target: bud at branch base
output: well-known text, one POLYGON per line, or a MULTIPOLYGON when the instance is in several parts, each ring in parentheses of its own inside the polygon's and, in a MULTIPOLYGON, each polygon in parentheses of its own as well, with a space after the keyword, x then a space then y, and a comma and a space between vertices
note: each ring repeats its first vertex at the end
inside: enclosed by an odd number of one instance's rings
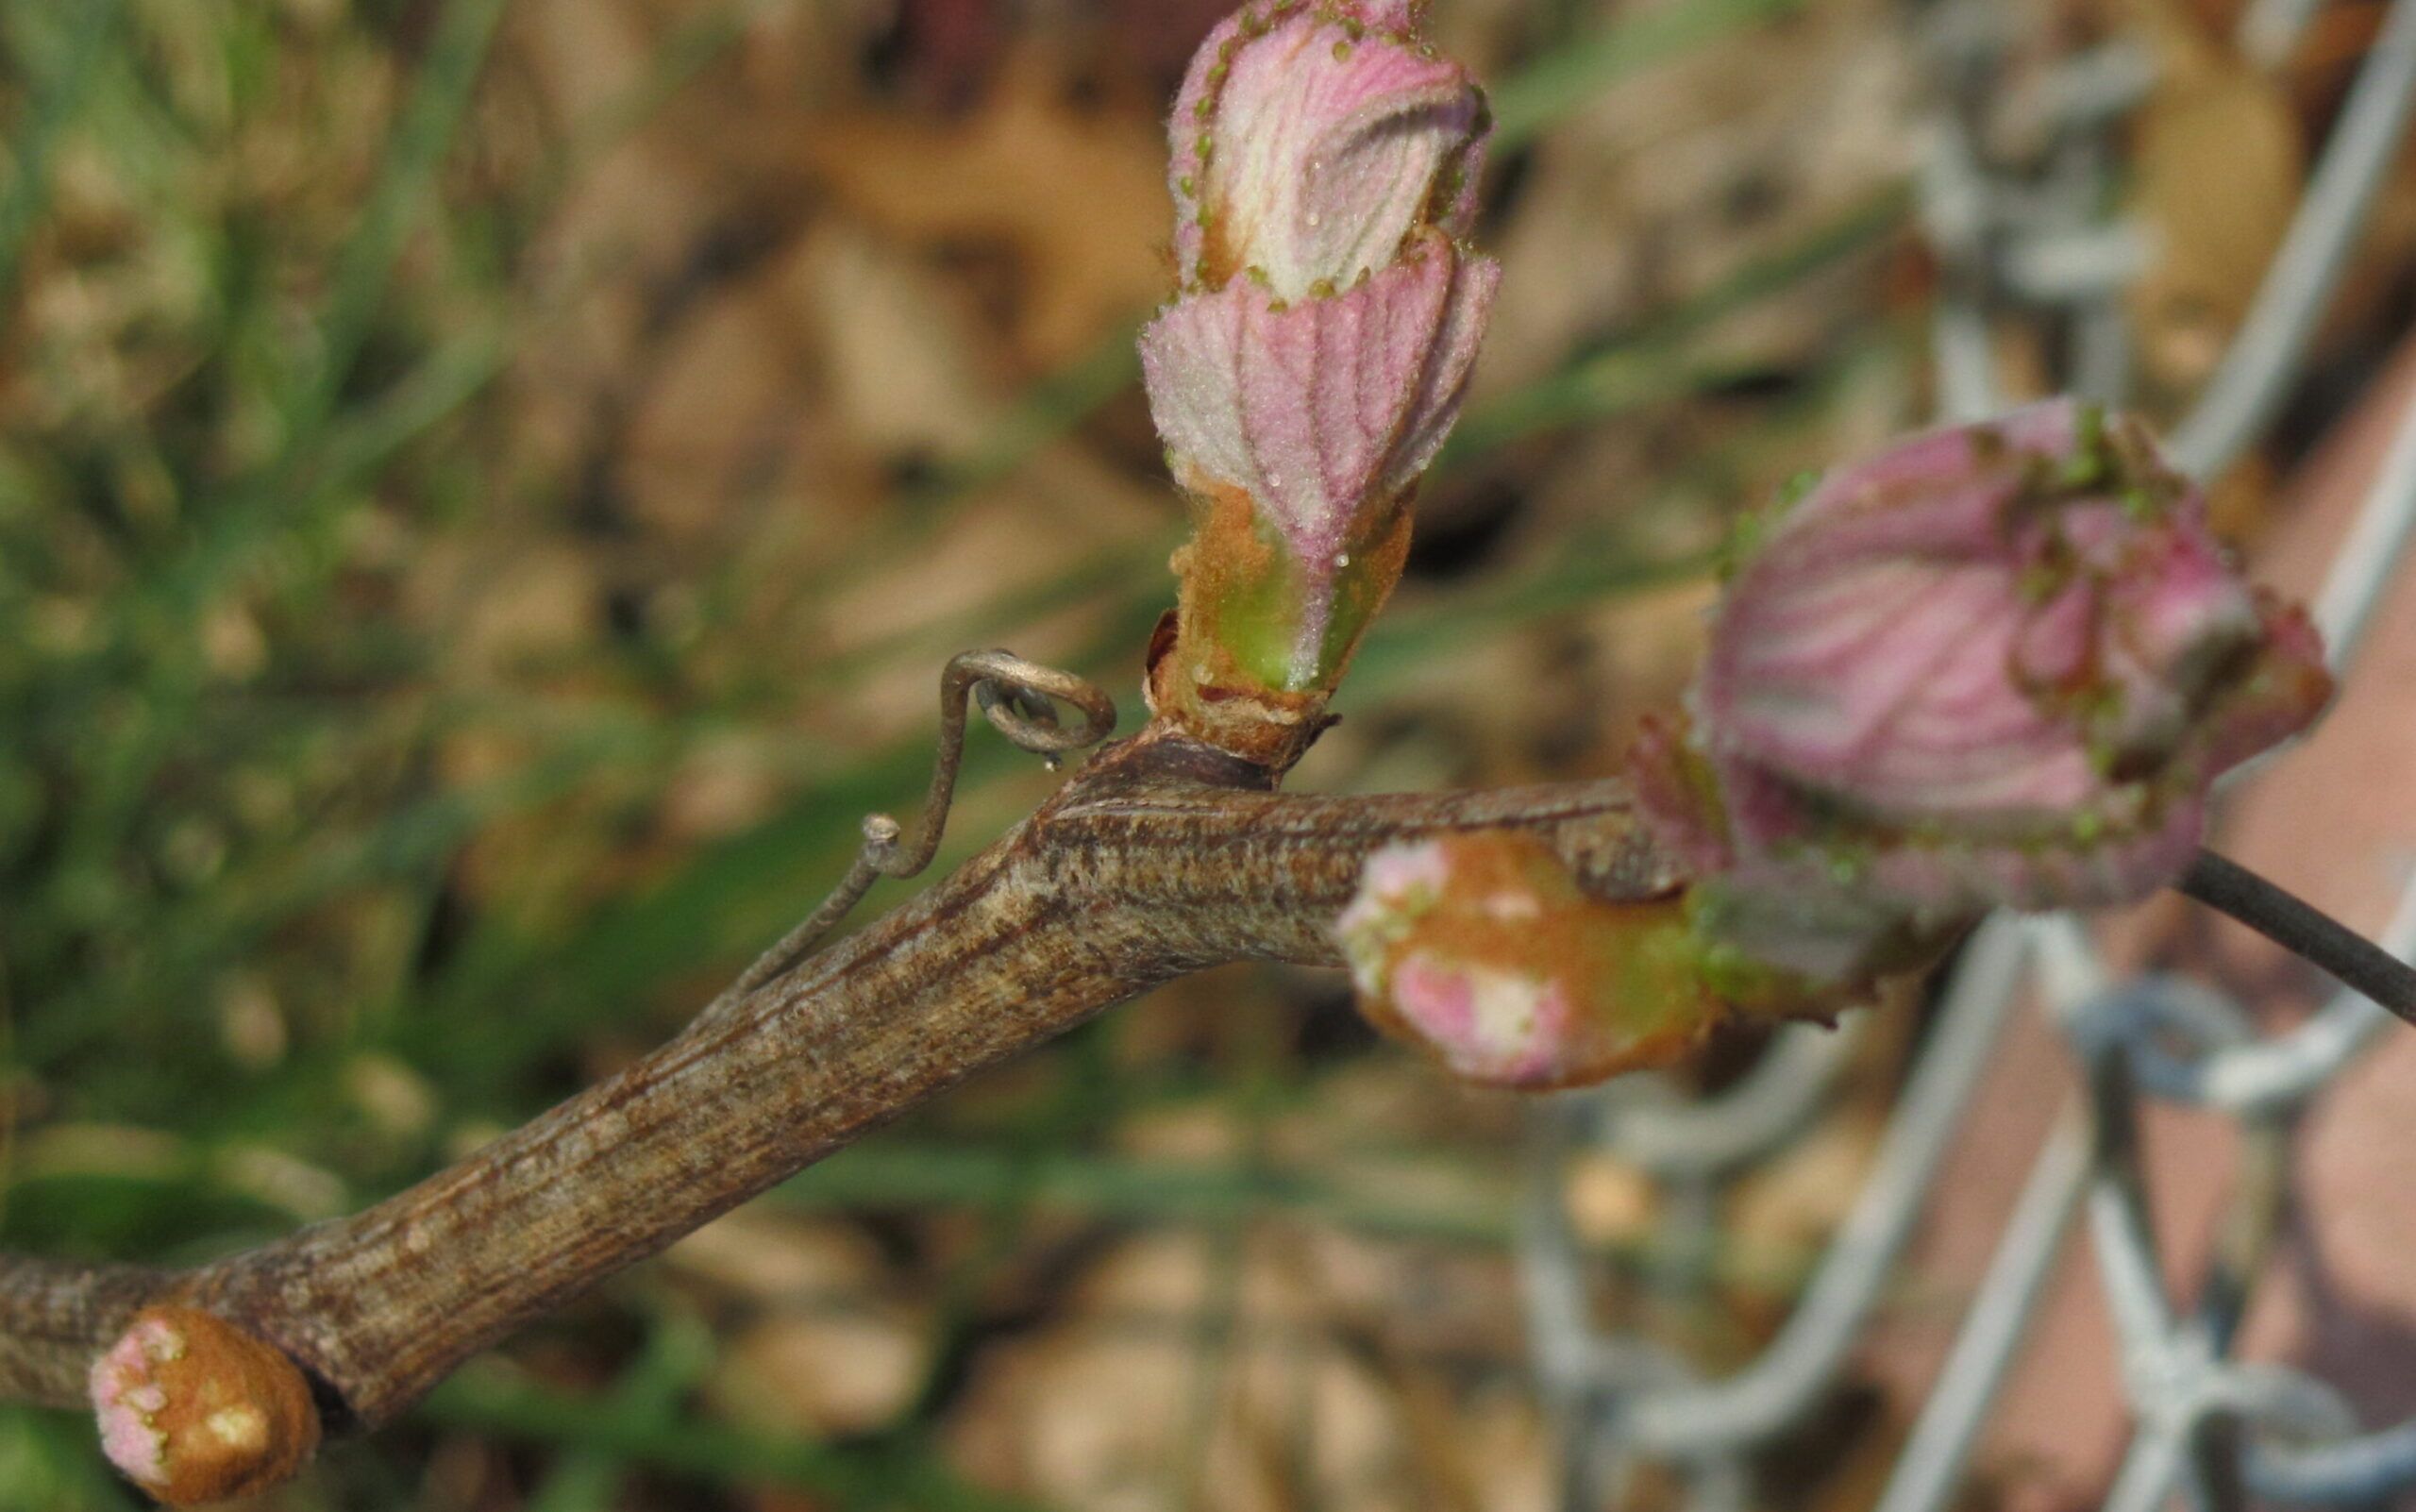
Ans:
POLYGON ((1418 34, 1416 8, 1402 0, 1304 4, 1262 0, 1229 18, 1201 45, 1176 103, 1171 128, 1180 291, 1140 338, 1146 389, 1177 480, 1193 499, 1198 530, 1175 561, 1183 587, 1173 649, 1151 672, 1152 704, 1211 741, 1279 764, 1307 739, 1359 636, 1398 579, 1407 550, 1409 496, 1455 420, 1498 279, 1498 264, 1465 248, 1489 119, 1481 93, 1460 66, 1436 57, 1418 34))
POLYGON ((197 1505, 252 1494, 288 1480, 316 1449, 322 1429, 308 1382, 291 1359, 265 1341, 203 1310, 164 1303, 136 1313, 122 1335, 90 1368, 90 1393, 105 1453, 122 1472, 155 1498, 171 1506, 197 1505))
POLYGON ((1365 1016, 1381 1031, 1417 1048, 1461 1080, 1525 1091, 1594 1084, 1627 1070, 1668 1065, 1692 1050, 1721 1021, 1747 1012, 1825 1017, 1836 1000, 1797 997, 1744 1004, 1721 994, 1681 898, 1615 902, 1586 894, 1561 858, 1532 833, 1503 830, 1461 833, 1381 848, 1364 865, 1359 891, 1334 927, 1365 1016))

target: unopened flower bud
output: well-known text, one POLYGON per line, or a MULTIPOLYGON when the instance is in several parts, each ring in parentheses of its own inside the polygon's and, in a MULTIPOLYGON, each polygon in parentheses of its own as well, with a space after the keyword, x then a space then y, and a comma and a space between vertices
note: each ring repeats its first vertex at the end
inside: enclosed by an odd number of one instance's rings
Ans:
POLYGON ((1240 274, 1283 302, 1350 285, 1392 262, 1415 229, 1432 225, 1455 237, 1468 230, 1485 132, 1485 104, 1464 70, 1423 45, 1406 0, 1255 0, 1214 30, 1196 55, 1173 109, 1170 179, 1178 209, 1176 250, 1184 291, 1218 290, 1240 274))
POLYGON ((1523 832, 1496 830, 1385 847, 1367 858, 1358 895, 1334 926, 1364 1012, 1380 1030, 1422 1050, 1462 1080, 1529 1090, 1591 1084, 1630 1069, 1668 1064, 1692 1049, 1732 1009, 1708 985, 1704 962, 1679 899, 1612 903, 1586 895, 1554 851, 1523 832))
POLYGON ((1999 905, 2032 908, 2110 904, 2138 899, 2179 874, 2199 844, 2207 788, 2221 772, 2307 726, 2329 694, 2312 627, 2241 580, 2207 530, 2201 496, 2163 464, 2139 424, 2069 400, 1912 439, 1825 480, 1763 529, 1718 605, 1686 740, 1669 726, 1649 730, 1637 754, 1644 808, 1673 854, 1707 876, 1704 918, 1760 956, 1822 978, 1873 967, 1999 905))
POLYGON ((319 1417, 301 1370, 277 1349, 207 1311, 164 1304, 143 1310, 90 1370, 90 1388, 104 1452, 120 1470, 157 1499, 174 1507, 215 1502, 261 1490, 290 1477, 316 1448, 320 1434, 319 1417))
POLYGON ((1366 624, 1397 580, 1407 546, 1407 498, 1456 418, 1498 278, 1499 265, 1462 247, 1489 121, 1481 94, 1459 65, 1434 57, 1418 37, 1406 0, 1259 1, 1218 26, 1196 56, 1172 118, 1180 293, 1140 340, 1146 388, 1177 479, 1197 502, 1200 532, 1177 563, 1185 580, 1176 668, 1154 684, 1159 700, 1213 724, 1217 703, 1258 698, 1252 718, 1295 712, 1331 688, 1366 624))

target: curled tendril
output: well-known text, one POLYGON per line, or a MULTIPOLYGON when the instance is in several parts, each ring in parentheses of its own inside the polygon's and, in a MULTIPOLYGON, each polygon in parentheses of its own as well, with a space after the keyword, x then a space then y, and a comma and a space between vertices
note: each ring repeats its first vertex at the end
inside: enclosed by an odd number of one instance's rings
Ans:
POLYGON ((1097 744, 1112 731, 1117 716, 1113 700, 1102 689, 1073 674, 1029 662, 1002 649, 963 652, 949 661, 940 680, 941 726, 936 760, 917 834, 906 845, 901 823, 887 814, 870 814, 863 823, 863 848, 846 874, 820 906, 755 961, 703 1016, 711 1017, 800 964, 880 878, 912 878, 930 865, 940 845, 962 764, 968 707, 978 708, 991 726, 1019 749, 1042 756, 1053 770, 1065 753, 1097 744), (1078 724, 1067 726, 1057 712, 1061 702, 1081 716, 1078 724))

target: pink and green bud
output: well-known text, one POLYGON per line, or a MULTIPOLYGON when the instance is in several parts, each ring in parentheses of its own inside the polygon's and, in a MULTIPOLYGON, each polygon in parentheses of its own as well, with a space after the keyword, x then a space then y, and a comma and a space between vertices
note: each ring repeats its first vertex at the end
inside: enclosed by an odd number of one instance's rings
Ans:
POLYGON ((1487 123, 1482 96, 1460 65, 1435 56, 1418 35, 1418 7, 1402 0, 1255 0, 1217 26, 1199 48, 1173 108, 1169 178, 1178 211, 1175 248, 1183 292, 1214 292, 1242 275, 1282 301, 1347 287, 1392 262, 1416 230, 1432 226, 1455 238, 1470 229, 1487 123))
POLYGON ((2199 845, 2208 787, 2222 772, 2307 726, 2331 688, 2311 626, 2241 580, 2207 529, 2202 497, 2165 466, 2137 422, 2061 400, 1980 425, 1933 431, 1831 477, 1762 528, 1715 610, 1709 649, 1692 697, 1692 731, 1650 728, 1637 750, 1641 800, 1663 843, 1704 879, 1697 907, 1707 929, 1764 960, 1826 982, 1882 966, 1991 909, 2105 905, 2136 899, 2176 877, 2199 845))
POLYGON ((1406 0, 1260 3, 1228 19, 1201 46, 1177 102, 1172 126, 1180 293, 1140 339, 1146 388, 1177 479, 1198 503, 1200 532, 1178 564, 1185 579, 1178 677, 1159 690, 1180 708, 1226 696, 1317 696, 1331 687, 1367 622, 1389 592, 1407 548, 1407 498, 1456 419, 1498 279, 1499 265, 1463 247, 1489 122, 1481 93, 1463 69, 1423 45, 1406 0))
POLYGON ((322 1430, 307 1380, 290 1359, 267 1342, 203 1310, 160 1304, 138 1312, 116 1342, 92 1364, 88 1383, 105 1455, 124 1473, 156 1499, 173 1506, 195 1505, 250 1494, 287 1480, 315 1450, 322 1430))
POLYGON ((1495 830, 1388 847, 1372 853, 1364 867, 1359 894, 1336 921, 1335 932, 1365 1014, 1380 1030, 1413 1046, 1463 1080, 1534 1091, 1590 1084, 1627 1070, 1669 1064, 1695 1047, 1733 1008, 1713 989, 1704 955, 1680 899, 1614 903, 1586 895, 1561 859, 1538 839, 1519 832, 1495 830))

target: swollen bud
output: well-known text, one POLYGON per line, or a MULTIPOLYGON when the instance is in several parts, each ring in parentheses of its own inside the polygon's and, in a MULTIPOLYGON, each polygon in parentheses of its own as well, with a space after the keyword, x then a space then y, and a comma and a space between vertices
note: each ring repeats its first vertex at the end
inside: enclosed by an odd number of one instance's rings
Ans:
POLYGON ((317 1447, 321 1423, 307 1382, 294 1362, 272 1345, 205 1311, 162 1304, 138 1312, 117 1342, 93 1363, 89 1386, 105 1453, 121 1471, 158 1500, 175 1507, 210 1503, 260 1491, 290 1478, 317 1447))
POLYGON ((1172 126, 1180 293, 1140 338, 1146 388, 1177 479, 1195 501, 1199 533, 1176 561, 1184 587, 1175 653, 1152 677, 1158 704, 1213 740, 1223 727, 1310 719, 1398 576, 1407 548, 1409 495, 1455 420, 1498 279, 1499 265, 1462 247, 1489 122, 1480 92, 1457 64, 1432 56, 1404 0, 1313 5, 1262 0, 1227 20, 1201 46, 1177 102, 1172 126))
MULTIPOLYGON (((1561 859, 1537 838, 1518 831, 1490 831, 1386 847, 1368 856, 1356 898, 1334 925, 1364 1013, 1380 1030, 1418 1049, 1462 1080, 1531 1091, 1592 1084, 1627 1070, 1669 1064, 1690 1050, 1736 1007, 1713 989, 1714 965, 1707 961, 1679 899, 1615 903, 1586 895, 1561 859)), ((1787 1005, 1795 1012, 1819 1013, 1823 1005, 1798 1000, 1787 1005)))
POLYGON ((1183 292, 1216 290, 1241 274, 1279 300, 1298 300, 1318 288, 1344 288, 1391 263, 1415 228, 1432 225, 1455 237, 1468 230, 1483 152, 1485 104, 1464 70, 1423 46, 1407 3, 1290 4, 1258 0, 1212 31, 1194 59, 1171 116, 1171 183, 1178 210, 1176 249, 1183 292))
POLYGON ((1651 727, 1636 751, 1640 799, 1661 840, 1703 879, 1697 911, 1708 930, 1760 958, 1822 980, 1884 967, 1998 906, 2036 909, 2129 902, 2173 880, 2195 853, 2213 779, 2312 721, 2331 690, 2311 625, 2242 581, 2207 530, 2202 496, 2165 465, 2137 421, 2058 400, 1987 423, 1921 435, 1829 479, 1764 527, 1715 609, 1709 649, 1691 699, 1692 728, 1651 727))

